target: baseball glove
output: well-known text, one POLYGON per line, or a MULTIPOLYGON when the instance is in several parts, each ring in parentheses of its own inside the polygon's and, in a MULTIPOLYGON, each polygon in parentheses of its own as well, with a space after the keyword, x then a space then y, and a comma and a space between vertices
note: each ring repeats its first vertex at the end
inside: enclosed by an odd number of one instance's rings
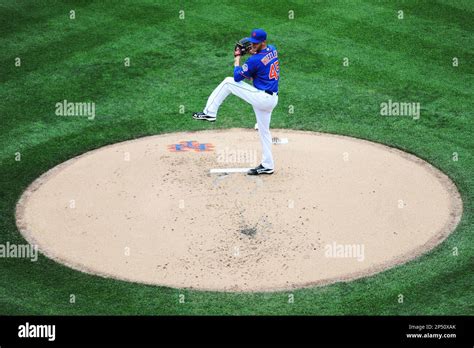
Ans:
POLYGON ((246 38, 244 38, 235 43, 237 44, 235 46, 235 51, 241 52, 240 53, 241 57, 242 56, 248 53, 249 53, 250 50, 252 46, 251 42, 246 38))

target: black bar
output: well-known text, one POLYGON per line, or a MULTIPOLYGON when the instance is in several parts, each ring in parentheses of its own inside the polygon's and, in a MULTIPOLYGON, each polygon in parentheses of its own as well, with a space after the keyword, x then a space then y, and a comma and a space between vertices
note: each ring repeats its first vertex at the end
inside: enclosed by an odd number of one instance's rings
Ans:
POLYGON ((10 345, 45 344, 117 344, 162 343, 225 344, 231 343, 242 344, 249 343, 247 338, 252 337, 252 344, 296 343, 341 344, 389 344, 430 345, 465 345, 471 347, 473 342, 473 317, 464 316, 370 317, 341 316, 283 317, 172 317, 132 316, 125 317, 79 316, 11 316, 0 318, 0 346, 4 348, 10 345), (50 342, 47 338, 19 338, 19 327, 26 324, 35 325, 55 325, 55 340, 50 342), (437 338, 432 337, 408 338, 406 334, 419 334, 424 335, 445 334, 457 336, 437 338))

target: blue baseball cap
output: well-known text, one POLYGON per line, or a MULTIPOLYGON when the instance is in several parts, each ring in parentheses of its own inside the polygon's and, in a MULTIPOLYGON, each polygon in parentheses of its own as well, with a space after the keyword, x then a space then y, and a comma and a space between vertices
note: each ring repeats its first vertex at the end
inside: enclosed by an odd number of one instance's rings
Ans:
POLYGON ((260 43, 266 40, 267 36, 267 33, 262 29, 254 29, 251 33, 250 37, 248 38, 250 42, 255 43, 260 43))

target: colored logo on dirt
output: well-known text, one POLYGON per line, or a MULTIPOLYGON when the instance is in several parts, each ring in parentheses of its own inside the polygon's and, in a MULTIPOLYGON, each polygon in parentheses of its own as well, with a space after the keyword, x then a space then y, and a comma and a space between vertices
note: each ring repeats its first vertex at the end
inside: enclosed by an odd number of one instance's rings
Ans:
POLYGON ((193 141, 182 141, 176 144, 172 144, 167 146, 168 147, 168 151, 173 152, 189 152, 187 151, 203 152, 208 151, 206 152, 213 151, 214 149, 214 145, 210 143, 200 143, 197 141, 191 140, 193 141))

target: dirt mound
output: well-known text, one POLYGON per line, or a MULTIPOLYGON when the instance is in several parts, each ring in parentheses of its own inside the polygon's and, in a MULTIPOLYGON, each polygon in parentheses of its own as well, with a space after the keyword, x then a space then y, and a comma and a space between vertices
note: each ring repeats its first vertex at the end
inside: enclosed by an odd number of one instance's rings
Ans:
POLYGON ((229 130, 163 134, 111 145, 83 154, 52 169, 36 180, 24 193, 17 206, 17 223, 25 238, 47 256, 76 269, 108 277, 149 284, 221 291, 269 291, 317 285, 367 276, 414 258, 438 245, 456 227, 462 212, 462 202, 454 184, 442 173, 421 159, 386 146, 352 138, 318 133, 286 130, 273 130, 276 169, 274 175, 253 177, 240 173, 210 173, 211 169, 252 167, 259 163, 261 146, 255 130, 233 129, 229 130))

